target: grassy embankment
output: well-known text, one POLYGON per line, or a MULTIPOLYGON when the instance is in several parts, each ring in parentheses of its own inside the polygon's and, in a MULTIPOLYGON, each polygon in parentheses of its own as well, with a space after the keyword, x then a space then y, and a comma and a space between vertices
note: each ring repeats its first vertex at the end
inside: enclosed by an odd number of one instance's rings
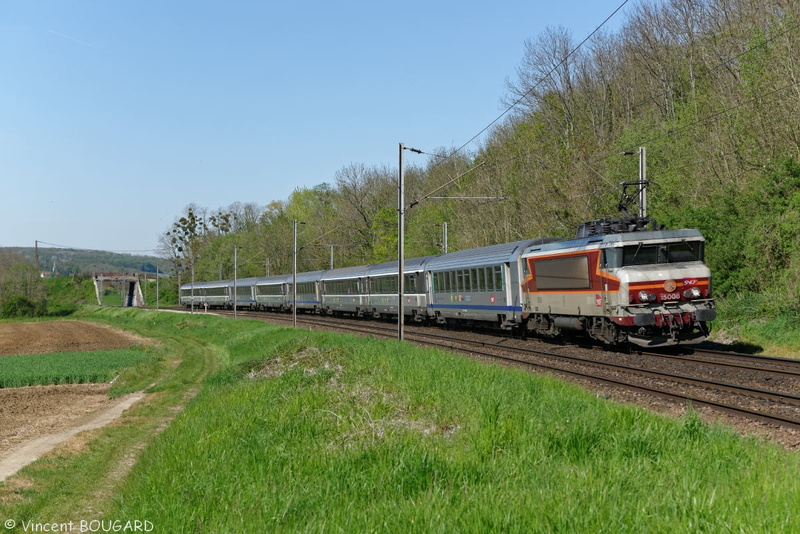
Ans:
POLYGON ((65 498, 59 485, 87 474, 106 452, 103 448, 60 459, 54 472, 49 462, 39 462, 22 472, 33 484, 9 497, 0 486, 0 516, 84 520, 86 509, 110 519, 151 521, 158 532, 365 531, 494 531, 659 532, 740 531, 783 532, 800 530, 799 456, 707 425, 692 416, 674 422, 632 407, 616 405, 549 378, 479 363, 438 351, 374 340, 268 326, 250 321, 123 310, 102 310, 89 317, 162 339, 162 363, 154 395, 124 418, 124 424, 102 431, 99 442, 112 449, 135 437, 143 451, 129 475, 117 477, 98 500, 87 479, 73 485, 65 498), (155 428, 196 389, 199 393, 164 432, 156 435, 155 428))
POLYGON ((712 338, 738 342, 766 355, 798 358, 800 354, 800 317, 793 311, 784 309, 778 310, 769 308, 769 296, 751 295, 743 295, 717 300, 717 312, 719 319, 713 323, 712 338))

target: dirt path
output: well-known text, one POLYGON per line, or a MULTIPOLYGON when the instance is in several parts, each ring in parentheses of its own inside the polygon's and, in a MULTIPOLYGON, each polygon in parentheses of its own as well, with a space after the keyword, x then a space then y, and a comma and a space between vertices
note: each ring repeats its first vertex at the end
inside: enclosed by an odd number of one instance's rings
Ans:
POLYGON ((65 441, 81 432, 100 428, 120 417, 122 413, 144 397, 144 393, 134 393, 115 399, 101 410, 93 414, 89 421, 79 425, 69 427, 65 430, 56 433, 39 436, 25 441, 0 458, 0 483, 4 480, 65 441))
MULTIPOLYGON (((0 389, 0 482, 47 452, 80 432, 101 427, 117 418, 128 408, 144 396, 140 392, 111 400, 108 396, 109 384, 79 384, 0 389)), ((147 340, 102 325, 77 321, 59 321, 30 323, 0 323, 0 356, 93 350, 112 350, 142 344, 147 340)))

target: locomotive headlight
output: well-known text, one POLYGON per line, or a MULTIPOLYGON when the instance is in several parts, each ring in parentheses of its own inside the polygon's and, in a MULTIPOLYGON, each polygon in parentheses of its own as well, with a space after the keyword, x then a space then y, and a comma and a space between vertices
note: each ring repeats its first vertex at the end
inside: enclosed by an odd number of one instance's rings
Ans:
POLYGON ((640 291, 638 294, 639 301, 642 302, 648 302, 652 299, 651 298, 652 295, 648 294, 646 291, 640 291))
POLYGON ((701 293, 700 289, 696 287, 693 287, 683 292, 683 296, 687 299, 694 299, 699 298, 701 297, 701 293))

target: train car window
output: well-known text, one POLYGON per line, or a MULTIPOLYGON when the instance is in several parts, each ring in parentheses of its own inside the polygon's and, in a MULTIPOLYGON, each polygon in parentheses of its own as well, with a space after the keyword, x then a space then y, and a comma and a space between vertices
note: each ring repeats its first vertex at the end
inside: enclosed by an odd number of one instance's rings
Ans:
POLYGON ((683 241, 679 242, 645 245, 641 243, 636 245, 631 245, 623 247, 622 266, 673 263, 696 261, 703 261, 704 249, 702 242, 692 242, 683 241))
POLYGON ((471 291, 480 291, 480 285, 478 281, 478 274, 477 276, 478 269, 471 269, 470 272, 470 283, 471 291))
POLYGON ((622 266, 622 249, 618 248, 609 248, 607 249, 603 249, 602 254, 602 262, 603 268, 608 269, 612 269, 617 268, 622 266))
POLYGON ((504 284, 504 280, 502 266, 494 266, 494 286, 496 291, 502 291, 505 289, 504 284))
POLYGON ((338 287, 337 292, 341 294, 345 294, 349 295, 357 293, 357 280, 353 279, 347 280, 341 280, 337 282, 338 287))
POLYGON ((393 275, 389 276, 384 276, 373 279, 373 293, 387 294, 396 293, 398 290, 397 275, 393 275))
POLYGON ((303 283, 297 283, 297 294, 304 294, 315 293, 314 284, 313 282, 307 282, 303 283))
POLYGON ((623 265, 626 266, 638 265, 657 264, 659 256, 659 245, 645 245, 640 243, 637 245, 623 247, 623 265))
POLYGON ((408 274, 404 276, 404 293, 408 294, 409 293, 417 293, 416 282, 416 274, 408 274))
POLYGON ((281 285, 270 285, 266 286, 257 286, 257 295, 279 295, 283 294, 283 289, 281 285))
POLYGON ((703 242, 696 242, 692 243, 685 241, 678 243, 670 243, 665 246, 666 261, 669 263, 699 261, 703 261, 703 242))
POLYGON ((475 270, 476 272, 476 279, 477 287, 478 291, 486 291, 485 276, 485 272, 483 268, 479 268, 475 270))

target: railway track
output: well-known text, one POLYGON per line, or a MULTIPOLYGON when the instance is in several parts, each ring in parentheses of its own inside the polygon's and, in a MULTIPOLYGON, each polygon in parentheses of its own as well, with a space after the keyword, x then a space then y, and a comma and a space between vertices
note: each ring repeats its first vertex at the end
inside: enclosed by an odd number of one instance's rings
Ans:
MULTIPOLYGON (((461 331, 456 334, 439 330, 432 332, 425 328, 407 325, 404 336, 407 341, 464 352, 483 358, 570 377, 620 390, 639 393, 693 406, 703 406, 741 418, 762 422, 800 432, 800 361, 781 358, 759 357, 733 353, 716 353, 698 350, 686 355, 644 352, 629 355, 602 350, 582 349, 578 347, 565 348, 564 352, 541 348, 542 343, 461 331)), ((312 328, 328 328, 364 335, 395 338, 398 330, 384 323, 299 315, 297 319, 299 325, 312 328)), ((292 318, 283 314, 239 311, 238 316, 291 324, 292 318)), ((234 315, 230 312, 214 311, 223 315, 234 315)))
POLYGON ((800 360, 756 355, 732 352, 715 351, 696 349, 689 355, 670 355, 646 352, 640 354, 648 356, 671 357, 675 359, 698 363, 709 363, 720 366, 766 372, 773 372, 780 375, 795 376, 800 376, 800 360))

